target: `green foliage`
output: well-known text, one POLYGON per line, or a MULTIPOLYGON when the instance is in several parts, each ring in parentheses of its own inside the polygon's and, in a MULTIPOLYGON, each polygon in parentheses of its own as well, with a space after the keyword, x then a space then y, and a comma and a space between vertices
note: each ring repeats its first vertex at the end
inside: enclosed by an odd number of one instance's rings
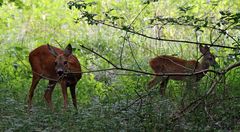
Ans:
POLYGON ((1 46, 0 53, 0 120, 0 131, 180 131, 238 131, 240 127, 239 113, 240 109, 239 102, 240 71, 239 66, 231 70, 221 79, 213 73, 208 73, 194 88, 182 82, 170 81, 166 90, 166 96, 160 96, 158 86, 154 89, 147 89, 148 82, 152 77, 144 74, 121 70, 123 68, 145 72, 152 72, 147 62, 153 57, 164 54, 176 56, 186 59, 196 59, 200 57, 197 47, 194 42, 205 43, 211 46, 211 50, 217 57, 217 61, 220 65, 219 71, 240 60, 240 39, 239 35, 240 19, 239 9, 240 1, 236 0, 227 0, 223 1, 215 0, 185 0, 179 1, 171 0, 167 1, 149 0, 131 0, 126 1, 116 0, 85 0, 67 1, 31 0, 12 0, 0 1, 0 42, 1 46), (56 112, 51 112, 44 101, 43 96, 48 81, 42 80, 36 90, 33 99, 33 108, 31 112, 27 111, 27 99, 32 77, 28 57, 29 52, 40 45, 49 43, 58 47, 63 47, 69 43, 73 44, 74 53, 80 61, 84 74, 77 86, 77 94, 78 110, 75 111, 71 102, 71 97, 68 97, 69 108, 64 113, 62 109, 63 103, 62 95, 59 85, 55 89, 53 95, 53 102, 56 112), (115 67, 99 56, 81 47, 80 44, 88 47, 116 65, 120 69, 114 70, 103 70, 115 67), (209 96, 204 96, 211 88, 216 81, 215 87, 209 96), (171 40, 185 40, 178 43, 171 40), (183 41, 190 41, 194 43, 188 43, 183 41), (226 48, 217 46, 225 46, 226 48), (98 70, 103 71, 92 72, 98 70))

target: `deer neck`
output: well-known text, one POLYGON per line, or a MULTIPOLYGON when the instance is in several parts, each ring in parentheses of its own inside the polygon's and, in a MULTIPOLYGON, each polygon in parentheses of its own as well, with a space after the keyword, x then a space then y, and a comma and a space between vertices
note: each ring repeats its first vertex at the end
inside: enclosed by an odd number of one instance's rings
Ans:
POLYGON ((208 69, 209 68, 209 64, 208 64, 206 59, 204 58, 203 58, 200 63, 199 71, 208 69))
POLYGON ((200 63, 199 62, 196 70, 196 72, 200 72, 200 73, 197 74, 195 80, 196 78, 196 81, 202 80, 201 79, 204 75, 205 72, 201 72, 202 71, 203 71, 209 68, 209 64, 207 62, 205 58, 203 58, 200 63))

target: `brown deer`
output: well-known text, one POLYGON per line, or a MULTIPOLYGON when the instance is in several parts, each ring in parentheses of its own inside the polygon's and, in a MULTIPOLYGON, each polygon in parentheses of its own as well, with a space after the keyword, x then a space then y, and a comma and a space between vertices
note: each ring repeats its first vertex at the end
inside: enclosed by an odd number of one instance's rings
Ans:
POLYGON ((47 45, 43 45, 39 47, 32 51, 29 55, 29 60, 32 70, 32 83, 29 91, 28 104, 28 108, 30 111, 32 104, 32 98, 34 94, 34 91, 41 78, 49 80, 48 86, 46 90, 45 91, 44 97, 48 105, 53 112, 52 100, 51 97, 52 97, 52 93, 56 84, 60 83, 62 90, 63 97, 64 101, 64 109, 66 109, 67 105, 67 87, 70 87, 70 92, 72 97, 72 101, 75 108, 77 109, 77 103, 76 98, 75 89, 77 82, 81 79, 82 75, 81 70, 81 66, 77 58, 73 55, 72 54, 72 47, 70 44, 66 47, 64 51, 58 48, 51 46, 48 43, 47 45))
POLYGON ((199 74, 194 74, 190 76, 175 75, 171 76, 154 76, 154 78, 149 82, 148 87, 151 88, 157 84, 160 83, 160 91, 161 95, 164 95, 165 89, 169 80, 170 79, 174 80, 187 81, 190 79, 192 82, 196 82, 200 80, 203 76, 204 77, 205 72, 200 72, 206 70, 210 67, 208 66, 213 66, 217 64, 215 60, 215 56, 211 53, 210 54, 210 50, 208 46, 203 47, 202 45, 199 45, 200 52, 201 52, 203 57, 200 63, 196 60, 186 60, 179 58, 165 55, 156 57, 150 60, 149 64, 150 66, 153 70, 155 74, 184 74, 189 73, 189 74, 198 72, 197 73, 199 74))

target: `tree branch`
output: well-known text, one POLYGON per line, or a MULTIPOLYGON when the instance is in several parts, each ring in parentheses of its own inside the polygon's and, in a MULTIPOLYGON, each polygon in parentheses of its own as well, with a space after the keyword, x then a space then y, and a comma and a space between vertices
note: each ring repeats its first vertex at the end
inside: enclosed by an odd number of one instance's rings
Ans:
POLYGON ((227 48, 230 49, 240 49, 236 47, 235 47, 220 45, 213 44, 209 43, 198 42, 183 40, 167 39, 160 38, 156 37, 152 37, 142 33, 134 31, 135 30, 131 29, 126 30, 125 28, 114 25, 108 24, 103 21, 98 21, 99 24, 103 24, 103 25, 117 29, 126 31, 131 33, 134 34, 150 39, 156 40, 169 42, 180 43, 185 43, 199 45, 199 44, 203 45, 207 45, 213 47, 227 48))

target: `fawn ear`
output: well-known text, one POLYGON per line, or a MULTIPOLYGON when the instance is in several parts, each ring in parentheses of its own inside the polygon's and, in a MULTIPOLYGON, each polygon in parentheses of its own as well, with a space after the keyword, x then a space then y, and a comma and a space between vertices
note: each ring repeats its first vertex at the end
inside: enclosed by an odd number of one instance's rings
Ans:
POLYGON ((53 47, 48 44, 47 44, 49 51, 53 56, 57 57, 58 55, 58 54, 54 49, 53 47))
POLYGON ((72 54, 72 48, 71 44, 68 44, 64 51, 64 55, 68 57, 69 56, 72 54))
POLYGON ((204 54, 210 51, 209 47, 206 45, 204 47, 201 45, 199 45, 200 52, 203 54, 204 54))

